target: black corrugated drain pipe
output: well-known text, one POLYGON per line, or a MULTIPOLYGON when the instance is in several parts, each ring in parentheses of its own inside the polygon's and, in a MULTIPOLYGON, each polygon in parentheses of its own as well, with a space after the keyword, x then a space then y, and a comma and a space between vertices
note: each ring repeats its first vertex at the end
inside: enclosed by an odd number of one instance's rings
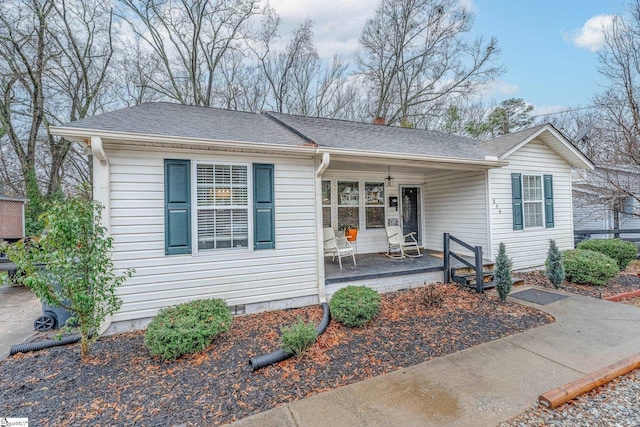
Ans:
MULTIPOLYGON (((281 349, 280 349, 270 353, 253 357, 249 360, 249 364, 253 371, 254 371, 272 364, 277 363, 290 358, 294 354, 281 349)), ((324 302, 321 305, 323 309, 323 317, 316 329, 316 338, 325 332, 330 320, 330 312, 328 303, 324 302)))
POLYGON ((51 340, 45 340, 28 343, 19 344, 11 346, 10 353, 11 356, 18 353, 23 353, 40 350, 57 346, 61 346, 76 343, 80 341, 81 337, 79 334, 75 334, 64 337, 60 340, 55 339, 51 340))

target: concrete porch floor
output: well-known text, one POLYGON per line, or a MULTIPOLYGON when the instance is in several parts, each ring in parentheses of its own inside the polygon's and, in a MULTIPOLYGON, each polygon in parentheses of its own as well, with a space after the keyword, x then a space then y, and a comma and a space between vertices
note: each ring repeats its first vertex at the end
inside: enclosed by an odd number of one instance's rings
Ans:
MULTIPOLYGON (((415 258, 409 257, 401 259, 394 259, 380 253, 356 254, 356 266, 351 257, 343 257, 341 270, 337 258, 333 262, 330 257, 325 257, 325 284, 350 282, 356 280, 375 279, 396 276, 444 271, 444 261, 442 252, 432 251, 425 251, 423 256, 415 258)), ((452 257, 451 262, 452 267, 463 267, 462 263, 452 257)), ((468 261, 474 262, 469 256, 468 261)), ((485 264, 491 262, 485 259, 485 264)))

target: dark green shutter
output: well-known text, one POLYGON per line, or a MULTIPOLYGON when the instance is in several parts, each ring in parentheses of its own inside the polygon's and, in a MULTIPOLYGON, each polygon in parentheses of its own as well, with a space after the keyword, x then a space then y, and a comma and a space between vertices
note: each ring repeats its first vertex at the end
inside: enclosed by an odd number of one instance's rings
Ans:
POLYGON ((553 195, 553 180, 552 175, 544 175, 544 189, 545 211, 545 224, 546 228, 554 228, 554 218, 553 195))
POLYGON ((522 181, 521 174, 517 173, 511 173, 512 187, 513 226, 513 230, 523 230, 523 215, 522 192, 522 181))
POLYGON ((256 250, 261 249, 271 249, 275 248, 275 240, 274 189, 274 164, 253 164, 254 218, 254 247, 256 250))
POLYGON ((165 168, 165 255, 187 254, 191 254, 191 225, 190 202, 190 160, 165 159, 164 163, 165 168))

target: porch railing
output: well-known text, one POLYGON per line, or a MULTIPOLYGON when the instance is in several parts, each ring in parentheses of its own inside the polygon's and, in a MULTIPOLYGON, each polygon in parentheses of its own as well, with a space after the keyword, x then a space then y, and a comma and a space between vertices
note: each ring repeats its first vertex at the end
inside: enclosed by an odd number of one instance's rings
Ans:
POLYGON ((596 234, 602 235, 613 234, 615 238, 621 238, 621 234, 630 234, 637 235, 637 237, 625 237, 621 240, 626 240, 635 243, 640 243, 640 229, 612 229, 608 230, 598 229, 586 229, 584 230, 574 230, 574 240, 576 245, 581 241, 591 238, 591 235, 596 234))
POLYGON ((484 277, 483 252, 481 246, 473 246, 455 237, 448 233, 444 233, 444 280, 446 284, 452 281, 451 257, 452 257, 461 262, 462 264, 475 271, 476 292, 481 293, 484 291, 484 277), (451 250, 451 241, 456 243, 474 253, 474 264, 468 261, 460 255, 451 250))

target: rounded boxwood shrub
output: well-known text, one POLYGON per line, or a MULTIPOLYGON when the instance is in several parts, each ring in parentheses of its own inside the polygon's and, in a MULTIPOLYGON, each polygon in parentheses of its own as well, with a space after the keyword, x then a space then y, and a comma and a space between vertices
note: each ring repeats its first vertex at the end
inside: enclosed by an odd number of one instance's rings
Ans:
POLYGON ((348 286, 337 291, 332 297, 329 304, 332 318, 345 325, 351 327, 358 327, 362 326, 374 318, 379 311, 381 300, 380 296, 376 291, 365 286, 348 286))
POLYGON ((298 323, 288 326, 281 327, 282 339, 281 349, 294 354, 297 356, 301 355, 305 350, 315 343, 316 339, 316 328, 312 322, 305 323, 302 319, 299 319, 298 323))
POLYGON ((223 332, 228 331, 232 322, 232 316, 229 309, 224 301, 220 299, 203 299, 181 304, 176 306, 161 310, 149 325, 145 333, 144 340, 152 355, 158 355, 162 358, 173 360, 185 354, 195 353, 204 350, 216 336, 223 332))
POLYGON ((565 271, 566 279, 571 282, 582 284, 597 285, 604 285, 619 273, 618 266, 615 260, 602 253, 594 251, 581 249, 574 250, 568 250, 563 253, 563 260, 565 271))
POLYGON ((632 260, 636 259, 638 250, 634 243, 622 240, 617 238, 615 239, 591 239, 583 241, 578 244, 577 248, 580 249, 590 250, 602 253, 617 261, 620 270, 624 270, 632 260))

